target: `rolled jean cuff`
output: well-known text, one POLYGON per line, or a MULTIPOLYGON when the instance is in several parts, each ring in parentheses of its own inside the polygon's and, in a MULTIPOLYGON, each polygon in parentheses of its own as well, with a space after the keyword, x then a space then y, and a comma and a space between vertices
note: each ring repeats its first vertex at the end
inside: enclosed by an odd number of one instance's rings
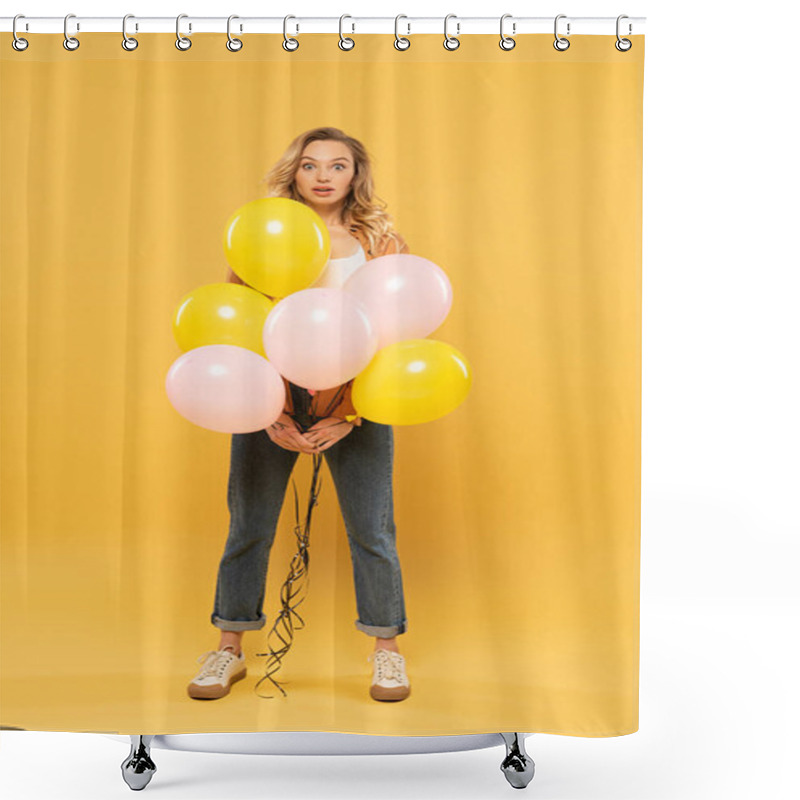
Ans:
POLYGON ((257 630, 263 628, 266 623, 266 617, 262 614, 259 620, 231 621, 222 619, 217 616, 212 614, 211 621, 214 626, 226 631, 236 631, 257 630))
POLYGON ((355 627, 359 630, 370 636, 381 638, 392 638, 407 631, 407 620, 404 620, 400 625, 390 626, 376 626, 366 625, 355 619, 355 627))

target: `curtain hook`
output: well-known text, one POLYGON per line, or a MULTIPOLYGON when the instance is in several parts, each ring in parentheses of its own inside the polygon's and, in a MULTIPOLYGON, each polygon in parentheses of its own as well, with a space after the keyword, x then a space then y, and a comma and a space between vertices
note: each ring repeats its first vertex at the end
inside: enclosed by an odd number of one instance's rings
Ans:
MULTIPOLYGON (((558 21, 562 18, 567 18, 566 14, 560 14, 555 17, 554 28, 554 33, 555 37, 554 44, 555 49, 562 52, 568 49, 570 45, 570 43, 568 39, 559 36, 558 31, 558 21)), ((570 23, 567 22, 566 36, 570 35, 570 23)))
MULTIPOLYGON (((190 39, 182 35, 180 31, 180 22, 182 18, 188 18, 188 14, 179 14, 176 19, 176 40, 175 44, 176 48, 182 51, 186 51, 191 47, 192 43, 190 39)), ((189 33, 191 33, 191 21, 189 24, 189 33)))
MULTIPOLYGON (((127 35, 126 26, 127 20, 130 18, 134 18, 134 14, 127 14, 123 17, 122 24, 122 29, 123 39, 121 45, 126 51, 132 51, 136 49, 139 43, 137 39, 127 35)), ((135 30, 138 31, 138 23, 135 23, 135 30)))
POLYGON ((447 14, 444 20, 444 40, 443 45, 447 50, 452 51, 457 50, 461 43, 457 37, 460 31, 460 24, 457 20, 456 27, 456 37, 449 37, 447 29, 448 22, 451 17, 457 18, 457 14, 447 14))
MULTIPOLYGON (((231 52, 237 52, 243 48, 243 43, 241 39, 232 37, 231 30, 231 20, 241 18, 237 15, 229 15, 227 22, 227 38, 226 47, 231 52)), ((240 32, 242 31, 242 27, 240 24, 240 32)))
MULTIPOLYGON (((13 34, 12 47, 18 51, 23 51, 28 48, 29 42, 25 39, 17 36, 16 27, 18 18, 26 18, 21 13, 14 16, 12 23, 12 36, 13 34)), ((26 30, 27 28, 27 22, 26 24, 26 30)))
MULTIPOLYGON (((65 16, 64 21, 64 40, 63 44, 64 48, 70 51, 74 51, 79 47, 80 43, 78 39, 69 35, 68 32, 68 22, 69 18, 76 18, 75 14, 70 13, 65 16)), ((76 32, 80 30, 79 23, 76 23, 76 32)))
MULTIPOLYGON (((297 19, 292 15, 288 15, 284 17, 283 30, 284 40, 282 45, 285 50, 291 52, 296 51, 299 47, 299 39, 288 37, 287 32, 287 21, 290 19, 297 19)), ((297 32, 299 32, 299 25, 296 24, 297 32)))
MULTIPOLYGON (((621 52, 626 52, 631 49, 632 43, 630 39, 620 37, 620 21, 623 19, 629 19, 628 15, 621 15, 617 17, 616 24, 616 36, 617 40, 615 44, 616 49, 621 52)), ((628 33, 631 34, 631 27, 629 22, 629 29, 628 33)))
MULTIPOLYGON (((355 42, 353 38, 343 36, 342 28, 344 19, 347 18, 353 19, 352 15, 346 14, 340 15, 339 24, 339 40, 338 45, 340 49, 347 51, 352 50, 355 46, 355 42)), ((352 32, 355 32, 355 24, 352 23, 352 32)))
MULTIPOLYGON (((504 22, 506 18, 512 17, 512 14, 504 14, 500 19, 500 40, 499 45, 502 50, 507 51, 511 50, 515 47, 516 41, 510 36, 504 36, 504 22)), ((512 34, 516 34, 515 22, 512 21, 512 34)))
MULTIPOLYGON (((411 45, 410 39, 404 37, 400 37, 398 31, 398 25, 400 17, 408 19, 407 15, 401 14, 395 17, 395 38, 394 45, 395 49, 402 51, 407 50, 411 45)), ((408 29, 408 33, 410 36, 410 23, 407 23, 408 29)))

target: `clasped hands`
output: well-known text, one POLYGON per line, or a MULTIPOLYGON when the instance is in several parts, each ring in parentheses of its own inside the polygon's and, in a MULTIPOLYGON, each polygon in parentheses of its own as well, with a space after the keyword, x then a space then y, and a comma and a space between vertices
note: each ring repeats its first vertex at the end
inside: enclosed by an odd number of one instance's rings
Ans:
POLYGON ((312 454, 317 454, 323 452, 350 433, 353 428, 353 423, 336 417, 325 417, 316 423, 303 434, 292 417, 284 412, 273 424, 266 428, 267 433, 272 441, 285 449, 312 454))

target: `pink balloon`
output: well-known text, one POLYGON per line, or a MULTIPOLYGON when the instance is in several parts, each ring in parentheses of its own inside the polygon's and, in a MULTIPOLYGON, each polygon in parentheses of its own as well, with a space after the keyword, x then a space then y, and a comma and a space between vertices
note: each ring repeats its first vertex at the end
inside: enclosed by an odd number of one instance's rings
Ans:
POLYGON ((286 398, 285 384, 279 372, 262 356, 249 349, 233 345, 218 344, 198 347, 188 351, 174 361, 166 376, 166 389, 169 400, 178 413, 200 427, 224 433, 245 433, 264 429, 273 423, 282 413, 286 398))
POLYGON ((353 296, 337 288, 316 287, 294 292, 277 303, 266 319, 263 336, 265 352, 271 363, 292 383, 310 390, 322 390, 337 387, 355 377, 369 364, 377 349, 377 337, 365 311, 353 296))
POLYGON ((392 254, 372 259, 363 265, 345 282, 343 290, 353 295, 365 309, 378 336, 378 350, 392 343, 414 338, 425 338, 439 327, 450 311, 453 297, 451 283, 446 273, 434 263, 419 256, 408 254, 392 254))

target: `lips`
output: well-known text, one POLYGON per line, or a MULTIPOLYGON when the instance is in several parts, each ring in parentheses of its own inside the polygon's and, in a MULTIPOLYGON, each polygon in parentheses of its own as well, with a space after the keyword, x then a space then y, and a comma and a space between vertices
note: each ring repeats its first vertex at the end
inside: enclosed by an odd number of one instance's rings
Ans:
POLYGON ((316 187, 312 190, 316 193, 321 194, 328 194, 334 190, 330 187, 316 187))

